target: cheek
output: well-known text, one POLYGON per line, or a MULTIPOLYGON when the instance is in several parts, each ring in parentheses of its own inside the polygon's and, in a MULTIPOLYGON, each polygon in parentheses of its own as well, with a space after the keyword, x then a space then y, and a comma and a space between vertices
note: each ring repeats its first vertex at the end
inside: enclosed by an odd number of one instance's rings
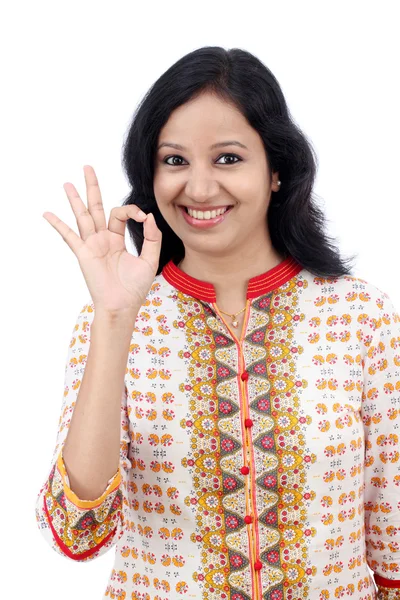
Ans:
POLYGON ((251 199, 251 202, 256 204, 259 203, 262 196, 261 190, 266 189, 264 184, 257 175, 252 176, 250 173, 250 175, 240 179, 240 181, 235 182, 235 188, 237 196, 243 199, 243 201, 247 202, 251 199))
POLYGON ((158 175, 154 177, 153 184, 154 194, 158 203, 166 205, 175 199, 179 192, 179 188, 176 182, 174 183, 169 177, 165 177, 162 175, 158 175))

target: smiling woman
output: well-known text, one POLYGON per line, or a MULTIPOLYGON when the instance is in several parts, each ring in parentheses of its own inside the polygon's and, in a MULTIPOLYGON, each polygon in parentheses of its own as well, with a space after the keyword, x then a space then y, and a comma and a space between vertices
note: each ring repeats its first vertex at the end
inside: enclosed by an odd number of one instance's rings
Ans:
MULTIPOLYGON (((37 523, 54 550, 75 561, 91 561, 116 544, 115 561, 104 598, 159 599, 187 597, 201 600, 320 600, 348 596, 356 600, 395 600, 400 589, 399 453, 400 399, 399 353, 400 317, 387 294, 372 284, 354 277, 324 231, 324 216, 311 196, 317 166, 310 144, 292 120, 276 77, 255 57, 243 50, 205 47, 184 56, 155 82, 134 116, 124 147, 124 164, 132 190, 107 231, 102 214, 97 240, 106 233, 119 243, 111 257, 120 256, 125 219, 139 256, 125 255, 124 285, 116 285, 122 265, 111 276, 108 262, 101 277, 93 278, 93 290, 103 289, 115 304, 126 296, 126 287, 145 287, 135 318, 107 316, 92 303, 86 304, 78 318, 69 347, 60 424, 52 466, 37 499, 37 523)), ((80 201, 75 208, 88 224, 88 242, 93 244, 95 223, 80 201)), ((91 209, 101 204, 97 179, 91 174, 91 209)))

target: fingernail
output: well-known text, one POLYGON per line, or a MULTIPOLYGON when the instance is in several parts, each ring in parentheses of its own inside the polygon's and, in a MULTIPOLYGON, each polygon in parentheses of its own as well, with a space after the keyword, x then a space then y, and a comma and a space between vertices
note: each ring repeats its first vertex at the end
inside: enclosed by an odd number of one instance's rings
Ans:
POLYGON ((145 218, 148 216, 141 210, 139 210, 138 215, 139 216, 145 218))

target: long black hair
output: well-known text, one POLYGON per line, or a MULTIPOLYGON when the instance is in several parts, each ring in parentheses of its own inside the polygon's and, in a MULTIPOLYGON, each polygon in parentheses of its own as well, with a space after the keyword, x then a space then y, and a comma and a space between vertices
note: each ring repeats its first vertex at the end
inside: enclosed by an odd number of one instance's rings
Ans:
MULTIPOLYGON (((279 172, 280 190, 272 193, 266 217, 272 245, 283 258, 290 256, 317 277, 338 277, 351 274, 353 256, 342 260, 339 251, 325 231, 325 215, 316 202, 312 192, 318 164, 317 156, 310 142, 292 118, 277 79, 261 61, 249 52, 238 48, 227 50, 221 47, 206 46, 186 54, 161 75, 148 91, 136 109, 123 146, 123 167, 132 189, 122 205, 135 204, 147 213, 151 211, 162 234, 162 244, 157 275, 171 258, 177 264, 185 255, 183 242, 173 231, 160 213, 153 190, 153 179, 159 133, 173 111, 181 105, 204 93, 211 93, 237 107, 262 139, 270 172, 279 172)), ((126 223, 136 251, 140 255, 143 243, 143 224, 130 219, 126 223)))

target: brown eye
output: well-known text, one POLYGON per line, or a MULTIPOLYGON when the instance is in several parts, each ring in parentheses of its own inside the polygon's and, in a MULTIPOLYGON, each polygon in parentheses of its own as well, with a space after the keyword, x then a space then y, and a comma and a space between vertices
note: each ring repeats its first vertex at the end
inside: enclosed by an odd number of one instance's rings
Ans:
MULTIPOLYGON (((233 154, 223 154, 220 158, 227 157, 234 158, 238 159, 234 162, 226 162, 221 164, 235 164, 241 160, 237 155, 233 154)), ((220 160, 219 158, 218 160, 220 160)))
POLYGON ((175 163, 174 164, 167 162, 168 160, 172 158, 173 159, 181 159, 183 158, 178 155, 175 155, 167 157, 163 160, 164 163, 169 165, 172 166, 177 165, 175 166, 180 166, 179 164, 175 163))

